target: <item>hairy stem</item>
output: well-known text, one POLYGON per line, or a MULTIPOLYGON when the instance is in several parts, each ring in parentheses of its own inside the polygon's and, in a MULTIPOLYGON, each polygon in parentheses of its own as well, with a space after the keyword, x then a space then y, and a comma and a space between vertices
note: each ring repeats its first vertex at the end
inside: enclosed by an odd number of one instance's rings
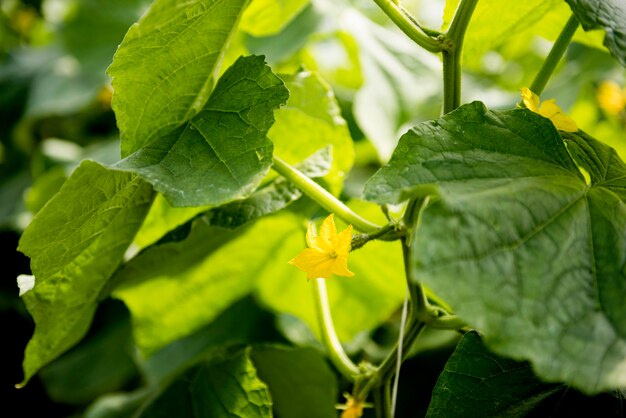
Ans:
POLYGON ((314 297, 318 321, 323 343, 327 350, 330 360, 340 373, 350 381, 355 381, 358 376, 361 375, 361 369, 351 361, 345 352, 336 334, 332 320, 326 287, 325 279, 319 278, 314 280, 314 297))
POLYGON ((442 51, 443 65, 443 73, 444 95, 443 113, 446 114, 460 106, 461 100, 461 60, 462 50, 465 33, 478 0, 462 0, 454 16, 449 29, 446 35, 446 43, 445 47, 442 51))
POLYGON ((346 222, 353 225, 355 229, 368 233, 377 231, 382 227, 367 220, 354 212, 330 193, 301 172, 278 157, 274 156, 272 168, 290 181, 300 189, 305 194, 315 201, 325 209, 334 214, 346 222))
POLYGON ((573 14, 569 19, 558 37, 531 85, 530 90, 536 94, 541 95, 547 83, 566 51, 579 25, 578 21, 573 14))
POLYGON ((400 29, 412 40, 417 44, 428 51, 436 53, 442 51, 442 43, 436 38, 430 36, 425 32, 434 33, 434 31, 424 30, 417 22, 401 5, 394 1, 390 0, 373 0, 393 22, 400 29))

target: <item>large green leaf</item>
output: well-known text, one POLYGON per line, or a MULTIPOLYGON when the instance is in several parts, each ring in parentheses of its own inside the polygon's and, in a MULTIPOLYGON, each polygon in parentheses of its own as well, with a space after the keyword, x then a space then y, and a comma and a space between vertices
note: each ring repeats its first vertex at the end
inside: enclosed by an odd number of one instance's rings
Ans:
POLYGON ((133 171, 147 180, 175 206, 219 205, 250 194, 266 175, 272 163, 272 144, 266 135, 274 121, 273 110, 286 101, 289 94, 283 83, 264 63, 263 57, 251 56, 238 59, 222 76, 203 109, 188 122, 150 143, 116 164, 116 168, 133 171))
POLYGON ((142 418, 172 417, 174 416, 200 418, 206 417, 225 418, 237 417, 254 418, 268 418, 272 417, 271 408, 272 403, 268 388, 256 375, 256 371, 246 351, 218 361, 209 361, 198 364, 177 378, 154 399, 149 399, 148 405, 144 405, 136 416, 142 418))
MULTIPOLYGON (((403 137, 390 163, 371 179, 366 188, 366 196, 380 203, 397 202, 408 196, 434 195, 433 203, 423 212, 418 230, 412 235, 411 262, 416 276, 452 305, 459 315, 484 333, 487 345, 497 353, 518 359, 530 360, 539 376, 549 381, 564 381, 590 393, 624 386, 626 382, 626 317, 624 313, 626 250, 626 206, 621 197, 626 166, 604 145, 602 157, 591 159, 597 167, 589 165, 588 172, 604 174, 600 180, 596 174, 589 186, 569 156, 560 136, 550 121, 527 110, 500 112, 488 111, 480 102, 464 106, 438 120, 418 125, 403 137)), ((580 143, 591 143, 596 150, 600 145, 596 141, 580 139, 580 143)))
POLYGON ((458 418, 481 417, 514 417, 525 416, 546 398, 558 390, 558 386, 543 384, 534 375, 528 363, 522 363, 499 357, 487 350, 476 332, 470 332, 465 335, 448 361, 434 388, 428 411, 427 417, 458 418))
POLYGON ((24 364, 25 382, 38 370, 57 357, 83 337, 88 329, 102 289, 121 261, 126 250, 140 226, 151 204, 154 193, 149 185, 133 174, 110 170, 92 161, 84 161, 66 182, 61 189, 44 207, 37 215, 21 237, 18 249, 31 258, 31 268, 35 278, 35 286, 22 297, 36 324, 35 332, 26 349, 24 364))
POLYGON ((603 29, 606 33, 604 44, 615 57, 622 65, 626 66, 626 3, 622 0, 566 0, 576 17, 581 23, 585 30, 603 29))
POLYGON ((278 417, 319 418, 334 418, 338 415, 335 407, 338 389, 335 375, 322 355, 316 350, 312 348, 303 348, 297 349, 274 346, 253 348, 250 355, 260 379, 268 385, 272 396, 274 411, 278 417))
POLYGON ((108 69, 115 92, 112 105, 115 111, 122 138, 122 156, 126 156, 149 144, 153 140, 167 134, 200 111, 207 100, 214 85, 220 62, 227 44, 249 0, 195 0, 183 2, 175 0, 157 0, 139 22, 131 27, 117 51, 112 64, 108 69))
POLYGON ((332 164, 329 174, 323 178, 331 186, 331 190, 338 193, 343 185, 343 180, 352 167, 354 156, 353 144, 346 122, 341 115, 340 110, 331 88, 317 75, 307 71, 289 75, 281 75, 290 93, 287 104, 276 112, 276 122, 271 128, 268 134, 274 145, 274 153, 291 164, 296 164, 317 150, 328 145, 332 146, 332 164))
MULTIPOLYGON (((261 219, 246 229, 230 230, 211 225, 210 217, 201 217, 195 221, 188 236, 183 241, 174 241, 158 245, 145 251, 125 266, 115 278, 120 284, 113 294, 124 301, 132 313, 135 339, 140 348, 149 355, 168 344, 199 329, 212 321, 234 302, 254 291, 263 303, 273 310, 292 314, 303 320, 313 329, 317 329, 317 321, 313 304, 311 283, 307 282, 304 274, 286 263, 305 247, 304 236, 307 225, 298 217, 288 212, 261 219)), ((342 340, 349 340, 359 332, 373 328, 386 319, 401 302, 404 294, 400 251, 396 244, 373 242, 351 256, 350 267, 356 274, 355 278, 329 280, 330 301, 336 321, 337 332, 342 340), (387 277, 385 281, 378 280, 382 276, 387 277)))

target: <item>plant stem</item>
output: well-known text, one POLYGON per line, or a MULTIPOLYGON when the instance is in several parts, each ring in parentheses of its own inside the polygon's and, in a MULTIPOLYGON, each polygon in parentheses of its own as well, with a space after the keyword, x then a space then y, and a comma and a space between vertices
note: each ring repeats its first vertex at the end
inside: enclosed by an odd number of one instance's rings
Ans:
POLYGON ((393 22, 400 29, 412 40, 417 44, 428 51, 436 53, 442 51, 442 43, 436 38, 432 37, 425 33, 425 31, 409 13, 400 5, 394 1, 390 0, 373 0, 393 22))
POLYGON ((328 211, 335 214, 346 222, 353 225, 355 229, 369 233, 377 231, 382 227, 371 222, 363 218, 354 212, 330 193, 301 172, 278 157, 274 156, 272 168, 290 181, 300 189, 305 194, 311 198, 328 211))
POLYGON ((336 334, 332 320, 326 286, 325 279, 319 278, 314 280, 314 297, 318 322, 323 343, 327 350, 331 361, 340 373, 345 377, 351 381, 355 381, 357 377, 361 375, 361 370, 358 366, 354 364, 346 354, 336 334))
POLYGON ((531 85, 530 90, 536 94, 541 95, 549 79, 565 53, 579 25, 578 21, 573 14, 569 19, 558 37, 531 85))
POLYGON ((478 0, 462 0, 454 16, 446 36, 447 43, 442 51, 443 65, 443 73, 444 95, 443 113, 446 114, 460 106, 461 100, 461 62, 462 49, 465 33, 478 0))
MULTIPOLYGON (((397 361, 398 349, 397 344, 367 381, 360 389, 355 397, 358 399, 365 399, 372 388, 376 387, 382 383, 389 380, 395 369, 397 361)), ((410 320, 409 322, 403 343, 403 352, 405 357, 411 347, 424 328, 426 324, 422 322, 417 322, 410 320)))

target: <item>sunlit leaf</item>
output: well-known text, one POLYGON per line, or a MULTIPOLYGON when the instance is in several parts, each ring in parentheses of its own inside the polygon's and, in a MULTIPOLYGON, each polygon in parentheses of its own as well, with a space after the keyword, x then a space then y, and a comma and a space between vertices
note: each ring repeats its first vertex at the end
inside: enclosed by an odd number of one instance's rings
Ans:
POLYGON ((35 332, 26 349, 24 364, 25 382, 38 370, 83 338, 88 329, 102 290, 121 261, 126 250, 140 226, 150 206, 154 194, 149 184, 132 174, 110 170, 92 161, 85 161, 76 170, 59 191, 36 216, 21 238, 18 249, 31 257, 31 268, 35 278, 35 287, 23 295, 23 299, 36 324, 35 332))

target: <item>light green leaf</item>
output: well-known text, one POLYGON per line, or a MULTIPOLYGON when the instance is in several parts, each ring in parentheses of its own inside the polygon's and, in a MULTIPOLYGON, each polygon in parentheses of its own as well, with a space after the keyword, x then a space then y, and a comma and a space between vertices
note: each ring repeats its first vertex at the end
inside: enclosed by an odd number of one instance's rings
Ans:
POLYGON ((18 250, 31 257, 31 268, 36 280, 34 288, 22 296, 36 324, 35 332, 26 349, 24 364, 25 382, 43 366, 56 358, 82 338, 88 329, 102 289, 121 261, 126 250, 145 217, 153 198, 153 192, 149 185, 135 175, 110 170, 92 161, 84 161, 76 170, 59 191, 37 215, 21 237, 18 250))
POLYGON ((336 194, 340 191, 345 177, 350 170, 354 160, 354 153, 352 139, 330 86, 316 74, 306 71, 290 75, 281 75, 290 93, 287 105, 276 111, 276 121, 269 131, 268 136, 274 144, 274 153, 291 164, 296 164, 314 152, 329 145, 332 145, 332 164, 329 174, 323 178, 336 194))
POLYGON ((175 416, 199 418, 209 417, 222 418, 240 417, 251 418, 270 418, 272 401, 267 386, 257 377, 255 368, 250 359, 247 351, 219 361, 206 362, 198 364, 180 376, 146 406, 143 407, 137 417, 142 418, 171 417, 175 416))
POLYGON ((502 358, 488 351, 476 332, 468 332, 459 343, 455 351, 446 363, 444 370, 437 380, 427 414, 429 418, 512 417, 526 416, 544 400, 562 387, 544 384, 535 377, 529 364, 502 358))
POLYGON ((274 411, 279 417, 318 418, 334 418, 338 415, 335 407, 338 389, 335 375, 322 355, 317 350, 310 348, 302 348, 296 349, 284 347, 268 347, 253 348, 250 355, 260 379, 268 385, 272 396, 274 411))
MULTIPOLYGON (((569 156, 560 136, 550 121, 527 110, 501 112, 487 111, 480 102, 464 106, 438 120, 421 124, 405 135, 390 163, 371 179, 366 188, 366 196, 379 202, 395 202, 414 195, 433 195, 433 202, 422 214, 419 229, 412 236, 411 249, 412 265, 416 276, 446 301, 471 325, 484 332, 486 344, 498 354, 531 362, 538 375, 548 381, 563 381, 591 394, 626 385, 626 314, 623 302, 626 296, 625 276, 626 258, 626 205, 621 198, 621 177, 626 175, 626 167, 605 145, 599 158, 586 157, 600 168, 594 169, 589 162, 587 170, 597 178, 588 186, 569 156), (607 173, 602 181, 598 180, 598 172, 607 173)), ((596 152, 600 144, 587 138, 596 152)))
POLYGON ((272 164, 272 142, 265 136, 274 121, 273 110, 285 102, 289 94, 283 83, 264 63, 263 57, 252 56, 241 58, 223 74, 203 109, 189 121, 140 149, 115 165, 116 168, 135 172, 154 185, 155 190, 163 193, 170 203, 175 206, 219 205, 246 196, 252 192, 262 180, 272 164))
POLYGON ((309 4, 309 0, 254 0, 251 5, 247 8, 242 18, 240 29, 254 36, 267 36, 275 34, 279 32, 299 13, 309 4))
MULTIPOLYGON (((135 341, 139 348, 147 355, 211 322, 230 305, 250 292, 254 276, 242 274, 250 263, 252 255, 259 251, 257 246, 236 239, 242 231, 232 231, 211 226, 206 220, 201 218, 194 222, 187 238, 180 242, 170 242, 145 250, 123 267, 114 280, 122 285, 113 291, 113 296, 122 300, 131 311, 135 341)), ((264 236, 257 236, 252 239, 262 240, 264 236)), ((264 230, 265 235, 272 233, 264 230)))
POLYGON ((586 31, 597 29, 603 29, 606 33, 604 44, 618 61, 624 66, 626 66, 626 3, 622 0, 566 0, 576 17, 581 23, 583 27, 586 31))
POLYGON ((112 104, 121 133, 122 143, 122 156, 127 156, 149 144, 155 139, 167 134, 191 118, 202 109, 213 88, 225 48, 249 0, 195 0, 184 2, 173 0, 156 0, 139 22, 131 27, 117 51, 112 64, 108 70, 115 92, 112 104))
POLYGON ((274 316, 259 307, 252 297, 246 297, 232 305, 206 326, 188 336, 177 340, 158 351, 143 363, 142 367, 149 383, 159 384, 179 373, 190 364, 218 349, 223 348, 249 345, 253 343, 265 343, 275 341, 274 324, 274 316))
MULTIPOLYGON (((164 346, 205 326, 236 301, 255 291, 263 304, 276 311, 290 313, 305 321, 313 330, 318 328, 313 304, 311 284, 307 282, 304 274, 286 263, 304 248, 305 222, 293 214, 283 213, 261 219, 250 227, 230 230, 210 225, 210 219, 201 217, 194 221, 188 236, 184 240, 168 242, 146 250, 126 265, 114 279, 121 285, 114 291, 114 296, 123 300, 131 311, 136 342, 147 356, 164 346)), ((374 242, 354 253, 349 265, 356 277, 329 281, 330 304, 335 318, 338 335, 344 340, 352 339, 357 333, 373 328, 389 317, 401 302, 404 296, 401 255, 397 244, 374 242)))

